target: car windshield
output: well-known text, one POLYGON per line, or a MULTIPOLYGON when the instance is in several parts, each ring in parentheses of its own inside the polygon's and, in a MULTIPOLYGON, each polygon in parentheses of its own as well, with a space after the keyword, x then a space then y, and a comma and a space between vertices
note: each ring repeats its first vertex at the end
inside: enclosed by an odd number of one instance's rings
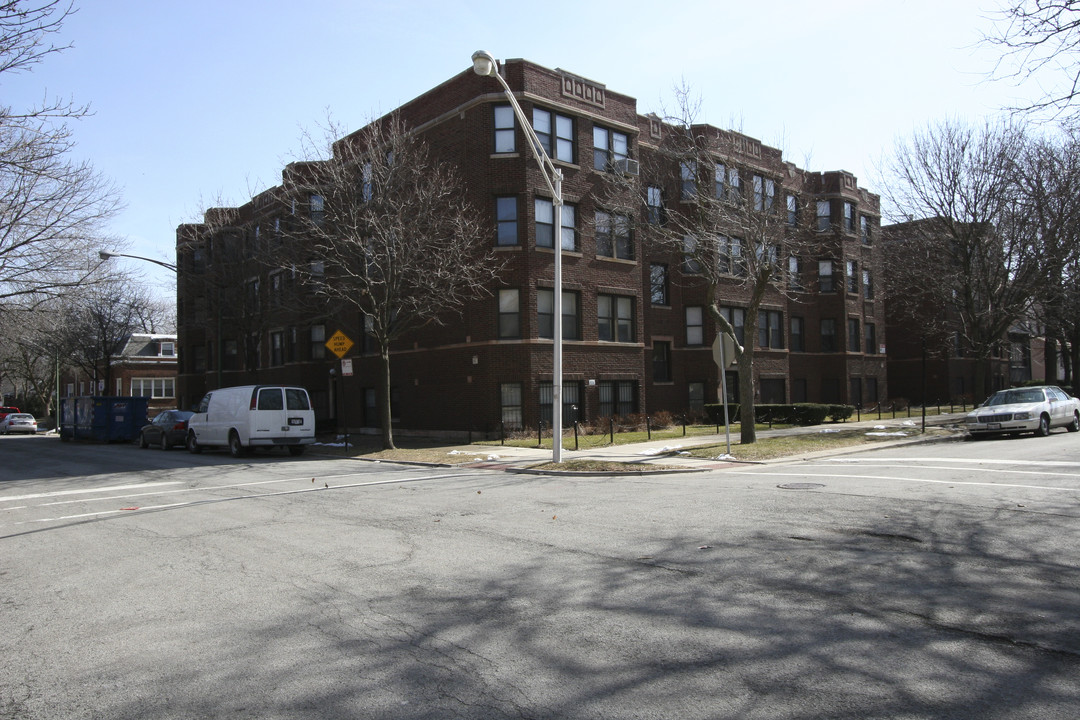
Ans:
POLYGON ((1012 390, 997 393, 990 398, 986 405, 1000 405, 1030 403, 1036 403, 1044 401, 1043 391, 1038 389, 1022 389, 1020 390, 1012 390))

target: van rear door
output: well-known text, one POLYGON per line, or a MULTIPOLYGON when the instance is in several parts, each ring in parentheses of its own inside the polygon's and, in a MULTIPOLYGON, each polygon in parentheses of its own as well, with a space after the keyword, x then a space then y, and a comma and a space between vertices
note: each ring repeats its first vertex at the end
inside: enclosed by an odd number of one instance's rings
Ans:
POLYGON ((251 440, 262 438, 277 437, 288 431, 282 387, 264 387, 257 390, 258 395, 250 419, 251 440))

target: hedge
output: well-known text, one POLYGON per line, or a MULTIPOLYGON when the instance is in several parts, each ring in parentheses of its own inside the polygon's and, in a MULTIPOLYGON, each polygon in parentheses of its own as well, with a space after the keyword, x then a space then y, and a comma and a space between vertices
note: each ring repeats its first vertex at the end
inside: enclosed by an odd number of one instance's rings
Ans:
MULTIPOLYGON (((827 418, 837 423, 846 420, 854 414, 855 408, 850 405, 806 403, 794 404, 760 404, 755 406, 755 420, 760 423, 790 424, 803 426, 823 424, 827 418)), ((712 421, 716 423, 723 423, 723 404, 706 404, 705 409, 712 421)), ((729 420, 738 422, 740 405, 729 403, 729 420)))

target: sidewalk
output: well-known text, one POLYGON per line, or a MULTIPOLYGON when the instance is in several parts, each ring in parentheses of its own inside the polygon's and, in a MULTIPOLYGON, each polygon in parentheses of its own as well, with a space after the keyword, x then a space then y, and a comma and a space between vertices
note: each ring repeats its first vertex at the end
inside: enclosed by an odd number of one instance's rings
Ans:
MULTIPOLYGON (((921 433, 922 417, 884 418, 880 420, 876 418, 857 421, 792 428, 758 430, 758 439, 788 435, 802 435, 857 430, 884 434, 885 439, 868 447, 864 445, 814 452, 764 461, 740 461, 738 455, 738 432, 731 433, 732 457, 724 458, 725 433, 721 433, 576 450, 563 448, 562 461, 584 460, 607 461, 641 465, 643 472, 671 472, 677 468, 686 471, 697 471, 755 464, 787 462, 801 458, 847 454, 885 447, 892 447, 940 440, 940 436, 929 437, 921 433), (717 457, 713 459, 691 457, 680 452, 695 446, 718 444, 717 457)), ((475 467, 547 474, 566 471, 528 471, 527 467, 552 461, 552 449, 506 446, 493 446, 484 449, 472 448, 466 452, 474 452, 479 461, 470 464, 475 467)), ((938 427, 956 424, 964 417, 965 412, 927 416, 926 427, 938 427)))

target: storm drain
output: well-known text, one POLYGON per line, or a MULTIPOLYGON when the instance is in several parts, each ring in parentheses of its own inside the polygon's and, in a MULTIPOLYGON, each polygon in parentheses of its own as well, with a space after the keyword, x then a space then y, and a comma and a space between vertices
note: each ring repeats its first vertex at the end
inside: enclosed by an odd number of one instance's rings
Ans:
POLYGON ((787 483, 776 486, 781 489, 798 490, 809 490, 822 488, 826 485, 818 483, 810 483, 797 482, 793 483, 787 483))

